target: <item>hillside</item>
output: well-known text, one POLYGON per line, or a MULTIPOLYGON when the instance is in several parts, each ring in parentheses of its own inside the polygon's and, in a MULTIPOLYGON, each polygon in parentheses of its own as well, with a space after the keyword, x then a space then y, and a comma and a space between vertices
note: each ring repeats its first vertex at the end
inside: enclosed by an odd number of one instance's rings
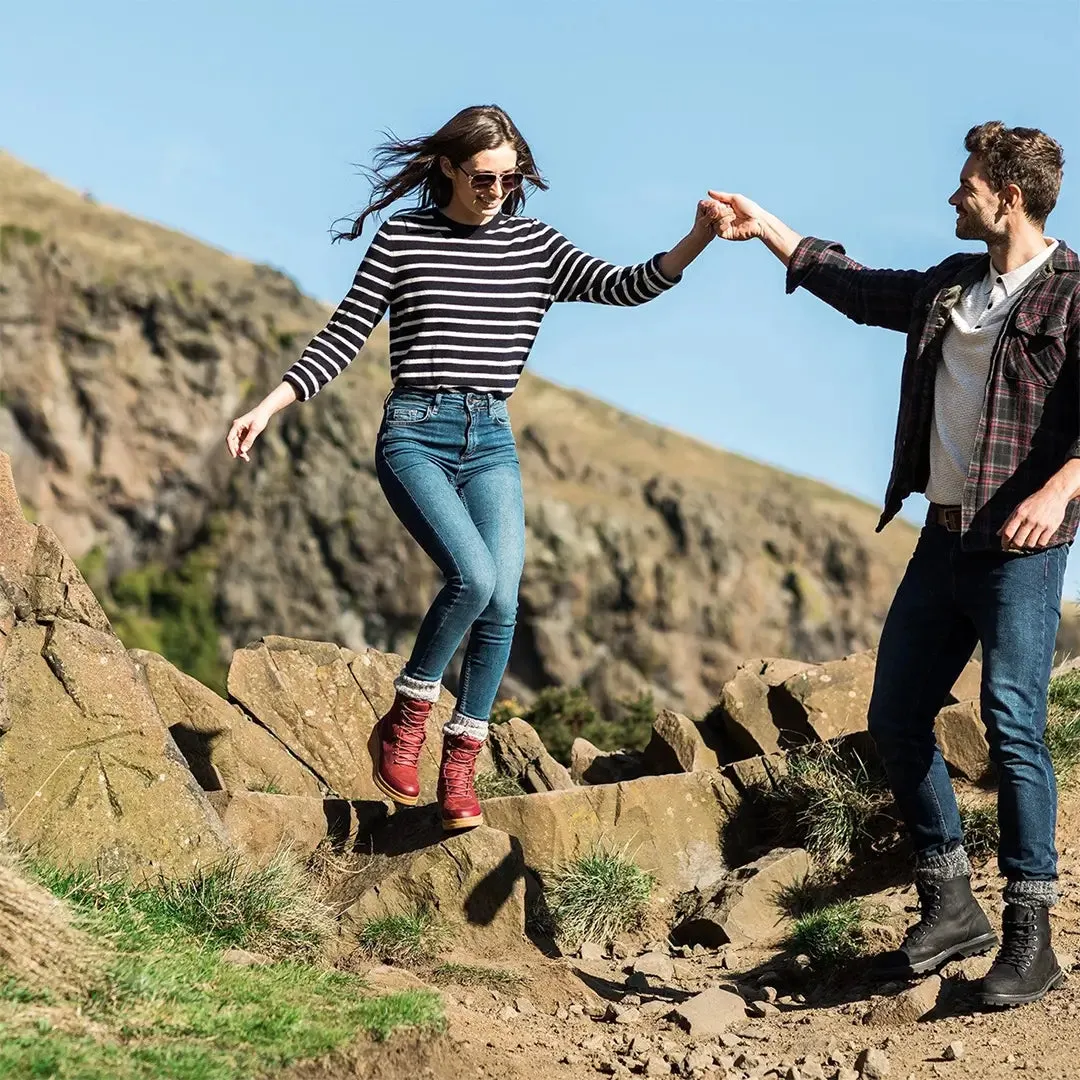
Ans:
MULTIPOLYGON (((385 329, 381 327, 351 371, 309 405, 295 407, 262 438, 250 467, 229 461, 222 442, 230 420, 274 384, 327 312, 285 276, 89 200, 0 152, 0 447, 10 452, 23 501, 81 563, 126 642, 158 649, 212 683, 232 649, 262 635, 279 633, 404 652, 436 587, 435 572, 387 508, 374 476, 372 448, 387 387, 385 329)), ((824 659, 872 646, 915 535, 902 521, 875 537, 877 509, 816 482, 800 479, 635 418, 590 397, 528 375, 510 403, 526 487, 528 544, 519 629, 504 691, 525 696, 548 684, 582 684, 604 706, 648 692, 658 704, 703 713, 741 659, 758 654, 824 659)))

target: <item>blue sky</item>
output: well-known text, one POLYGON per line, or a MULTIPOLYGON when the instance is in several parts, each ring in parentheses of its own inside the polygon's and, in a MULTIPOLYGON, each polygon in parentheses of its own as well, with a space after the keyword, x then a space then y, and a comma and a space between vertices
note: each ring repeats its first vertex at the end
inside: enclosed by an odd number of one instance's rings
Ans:
MULTIPOLYGON (((1064 144, 1067 160, 1064 190, 1048 231, 1080 248, 1079 110, 1080 3, 1075 0, 813 0, 740 0, 666 3, 550 0, 532 6, 476 0, 370 4, 307 0, 103 0, 7 4, 0 41, 0 146, 98 198, 287 271, 310 293, 335 302, 348 286, 365 242, 329 246, 330 221, 362 204, 367 190, 352 164, 366 161, 384 129, 410 135, 435 128, 464 104, 494 101, 509 109, 553 187, 530 200, 528 209, 598 256, 629 263, 671 246, 688 227, 696 199, 710 186, 745 192, 801 231, 840 240, 862 261, 876 265, 928 267, 959 247, 947 198, 956 185, 967 127, 988 119, 1042 127, 1064 144)), ((634 312, 564 304, 549 315, 530 362, 534 371, 716 444, 835 484, 877 503, 887 480, 903 341, 899 334, 854 326, 806 294, 784 297, 782 267, 760 246, 715 243, 671 294, 634 312)), ((1069 593, 1080 591, 1080 557, 1073 555, 1069 593)))

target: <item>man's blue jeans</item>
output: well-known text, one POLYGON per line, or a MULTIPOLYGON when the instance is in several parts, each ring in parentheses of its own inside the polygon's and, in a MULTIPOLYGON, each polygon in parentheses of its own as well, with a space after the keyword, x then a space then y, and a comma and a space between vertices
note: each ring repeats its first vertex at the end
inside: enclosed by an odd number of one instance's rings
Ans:
POLYGON ((1056 787, 1051 761, 1044 741, 1047 691, 1058 624, 1068 544, 1026 555, 961 550, 960 535, 936 524, 926 524, 891 607, 881 637, 869 717, 870 729, 886 768, 890 786, 920 862, 945 854, 962 845, 962 828, 953 789, 934 736, 934 718, 978 641, 982 646, 981 714, 999 779, 998 812, 1000 828, 999 868, 1008 881, 1053 881, 1057 878, 1055 845, 1056 787))
POLYGON ((395 390, 388 398, 376 446, 376 475, 392 508, 407 529, 443 573, 445 584, 422 622, 404 674, 426 682, 438 682, 465 635, 469 633, 458 690, 458 711, 465 717, 487 721, 508 661, 516 620, 518 587, 524 561, 524 508, 519 465, 505 400, 489 394, 395 390))

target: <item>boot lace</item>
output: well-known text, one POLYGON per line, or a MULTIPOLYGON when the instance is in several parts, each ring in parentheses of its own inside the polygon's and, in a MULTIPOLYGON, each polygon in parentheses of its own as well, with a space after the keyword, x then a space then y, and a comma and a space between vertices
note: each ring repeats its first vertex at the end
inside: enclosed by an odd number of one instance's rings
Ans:
POLYGON ((1038 950, 1038 927, 1034 920, 1030 922, 1015 922, 1005 927, 1003 944, 997 959, 997 964, 1010 965, 1020 971, 1025 970, 1033 960, 1038 950))
POLYGON ((916 882, 916 887, 920 901, 920 917, 918 922, 910 928, 905 936, 904 945, 914 945, 921 941, 928 933, 935 928, 940 918, 942 901, 942 890, 937 882, 916 882))
POLYGON ((422 708, 415 707, 408 699, 403 699, 400 704, 398 722, 391 726, 393 757, 395 764, 413 767, 417 766, 425 739, 427 715, 431 707, 421 702, 422 708))
POLYGON ((472 747, 453 742, 449 743, 446 753, 446 758, 442 772, 445 785, 446 794, 449 799, 475 799, 474 780, 474 765, 480 746, 472 747))

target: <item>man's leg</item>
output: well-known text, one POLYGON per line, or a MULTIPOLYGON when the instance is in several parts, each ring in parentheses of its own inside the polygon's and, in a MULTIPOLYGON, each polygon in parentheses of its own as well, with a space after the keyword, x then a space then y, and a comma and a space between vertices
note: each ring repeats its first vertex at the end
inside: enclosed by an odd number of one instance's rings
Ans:
POLYGON ((966 555, 961 596, 975 621, 983 647, 982 717, 998 774, 999 867, 1006 880, 1003 949, 984 985, 984 995, 993 1004, 1017 1004, 1038 999, 1062 979, 1050 944, 1048 911, 1056 900, 1057 858, 1054 841, 1057 803, 1054 769, 1044 740, 1047 692, 1058 625, 1067 546, 1023 556, 988 553, 966 555))
POLYGON ((971 656, 976 640, 975 628, 956 603, 954 571, 959 550, 959 536, 933 524, 924 529, 889 612, 879 644, 874 686, 869 711, 869 728, 886 769, 890 787, 916 854, 916 882, 920 897, 922 918, 909 932, 901 948, 880 958, 879 969, 884 975, 903 975, 934 970, 956 954, 969 955, 990 948, 996 941, 984 914, 970 893, 970 865, 963 847, 962 827, 952 786, 934 734, 934 721, 956 679, 971 656))

